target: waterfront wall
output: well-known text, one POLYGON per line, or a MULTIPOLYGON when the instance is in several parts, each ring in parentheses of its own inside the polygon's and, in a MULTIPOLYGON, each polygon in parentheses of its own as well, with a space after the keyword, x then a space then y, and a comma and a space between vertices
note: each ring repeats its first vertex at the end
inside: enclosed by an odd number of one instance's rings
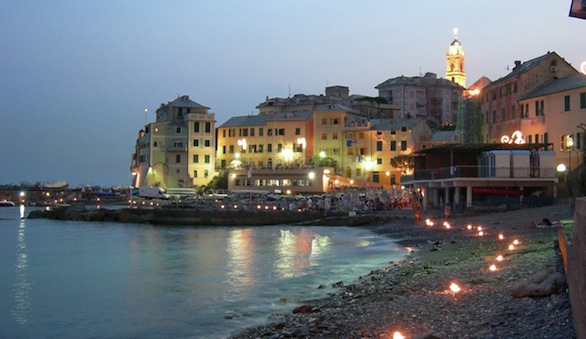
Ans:
POLYGON ((580 198, 576 200, 575 209, 575 219, 573 229, 573 235, 571 245, 568 252, 568 266, 567 275, 569 288, 570 302, 572 307, 573 321, 578 339, 586 339, 586 284, 585 280, 586 274, 586 198, 580 198))

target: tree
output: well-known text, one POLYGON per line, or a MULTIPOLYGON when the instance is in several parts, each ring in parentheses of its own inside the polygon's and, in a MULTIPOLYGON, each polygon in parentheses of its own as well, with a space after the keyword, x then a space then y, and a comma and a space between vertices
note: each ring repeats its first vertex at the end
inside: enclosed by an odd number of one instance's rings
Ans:
POLYGON ((401 170, 402 174, 406 174, 408 170, 413 169, 414 167, 414 156, 412 155, 402 154, 404 155, 398 155, 392 158, 391 158, 390 162, 392 166, 401 170))
POLYGON ((323 157, 323 158, 318 155, 314 155, 310 160, 310 163, 312 167, 332 167, 336 168, 337 162, 333 158, 329 157, 323 157))
POLYGON ((214 176, 210 182, 207 187, 211 189, 223 189, 227 190, 228 188, 228 171, 226 170, 221 170, 218 175, 214 176))

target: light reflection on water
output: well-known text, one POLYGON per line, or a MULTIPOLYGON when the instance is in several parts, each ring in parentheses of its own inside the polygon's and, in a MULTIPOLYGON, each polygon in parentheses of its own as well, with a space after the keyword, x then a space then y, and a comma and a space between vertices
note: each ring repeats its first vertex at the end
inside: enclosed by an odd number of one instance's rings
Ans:
POLYGON ((283 299, 292 301, 322 296, 333 290, 317 290, 318 285, 330 286, 335 281, 353 279, 404 255, 405 251, 388 240, 357 228, 273 226, 269 227, 217 227, 181 228, 101 223, 66 222, 42 219, 16 219, 20 209, 14 208, 12 220, 0 220, 0 273, 0 304, 0 335, 11 337, 65 336, 70 337, 157 337, 176 336, 220 338, 242 327, 265 322, 269 313, 286 313, 295 305, 279 301, 283 299))
MULTIPOLYGON (((22 218, 19 223, 18 232, 17 248, 15 268, 15 279, 13 289, 13 295, 15 307, 13 313, 16 322, 21 325, 25 325, 29 319, 32 306, 31 291, 33 287, 28 270, 28 258, 26 242, 26 225, 22 218)), ((22 204, 20 211, 24 212, 24 207, 22 204)))

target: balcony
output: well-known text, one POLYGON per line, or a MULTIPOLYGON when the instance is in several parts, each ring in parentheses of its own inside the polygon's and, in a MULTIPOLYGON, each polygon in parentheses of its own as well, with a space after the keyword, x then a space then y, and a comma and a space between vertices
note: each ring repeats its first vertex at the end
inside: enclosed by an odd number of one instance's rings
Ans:
POLYGON ((483 178, 487 179, 491 178, 500 179, 518 179, 545 178, 549 179, 558 177, 554 168, 522 167, 498 167, 476 166, 453 166, 434 169, 423 169, 414 171, 413 180, 418 181, 441 180, 457 178, 483 178))

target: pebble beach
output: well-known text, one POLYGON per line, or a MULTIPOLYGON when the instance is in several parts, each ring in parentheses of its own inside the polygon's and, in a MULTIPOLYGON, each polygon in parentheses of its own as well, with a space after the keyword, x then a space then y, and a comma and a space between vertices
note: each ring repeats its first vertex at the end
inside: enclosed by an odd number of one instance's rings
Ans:
POLYGON ((446 220, 435 218, 423 212, 418 223, 408 220, 368 226, 375 232, 393 238, 412 251, 402 262, 393 262, 354 281, 342 281, 336 284, 335 292, 321 300, 301 300, 292 313, 272 315, 265 325, 246 329, 231 338, 483 338, 576 338, 567 289, 563 282, 555 285, 554 291, 537 296, 526 293, 527 281, 553 276, 563 270, 559 253, 553 245, 558 235, 557 221, 573 219, 573 212, 566 203, 547 207, 453 218, 446 220), (543 219, 551 220, 553 226, 541 226, 543 219))

